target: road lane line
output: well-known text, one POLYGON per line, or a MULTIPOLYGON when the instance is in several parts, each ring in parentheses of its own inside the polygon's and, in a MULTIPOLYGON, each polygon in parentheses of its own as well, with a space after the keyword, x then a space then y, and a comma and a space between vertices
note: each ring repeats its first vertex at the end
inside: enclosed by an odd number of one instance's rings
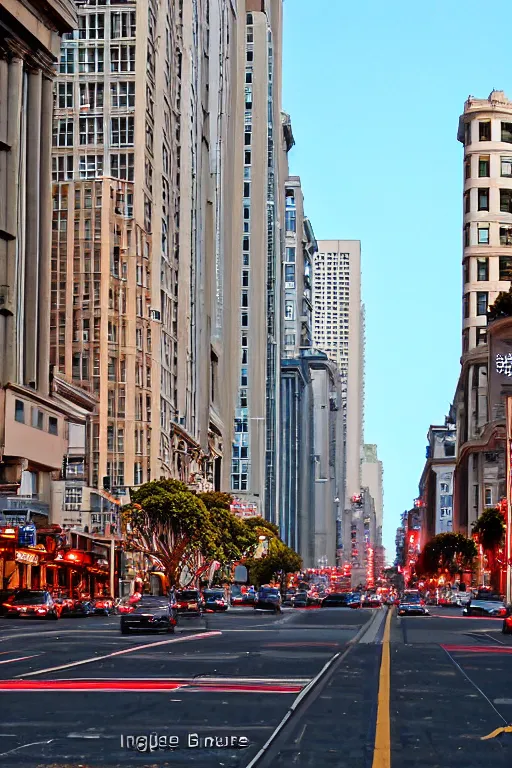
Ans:
POLYGON ((390 626, 392 611, 388 609, 382 643, 382 653, 379 677, 378 702, 374 750, 372 768, 390 768, 391 764, 390 725, 390 626))
MULTIPOLYGON (((502 715, 490 699, 474 681, 469 676, 450 653, 448 649, 451 646, 441 645, 440 647, 444 650, 448 657, 466 679, 488 703, 505 725, 505 728, 509 727, 507 719, 502 715)), ((503 729, 499 729, 485 737, 481 737, 482 741, 493 737, 493 734, 496 735, 503 729)))
POLYGON ((43 654, 34 654, 32 655, 31 655, 4 660, 0 660, 0 664, 5 664, 26 660, 37 657, 43 654))
POLYGON ((512 647, 508 646, 491 646, 477 645, 473 646, 465 645, 459 645, 441 644, 441 647, 447 652, 470 653, 479 653, 508 654, 512 654, 512 647))
POLYGON ((22 674, 15 677, 19 678, 23 678, 71 668, 108 659, 146 649, 166 645, 183 642, 209 638, 222 635, 222 631, 212 631, 201 634, 197 634, 179 638, 173 638, 168 640, 134 646, 100 656, 92 657, 78 661, 66 664, 22 674))
POLYGON ((303 689, 303 685, 292 684, 232 683, 214 682, 192 679, 187 681, 169 680, 85 680, 81 681, 55 680, 0 680, 0 693, 5 692, 19 693, 52 692, 63 691, 72 693, 81 692, 146 692, 154 693, 179 690, 183 692, 245 693, 299 694, 303 689))

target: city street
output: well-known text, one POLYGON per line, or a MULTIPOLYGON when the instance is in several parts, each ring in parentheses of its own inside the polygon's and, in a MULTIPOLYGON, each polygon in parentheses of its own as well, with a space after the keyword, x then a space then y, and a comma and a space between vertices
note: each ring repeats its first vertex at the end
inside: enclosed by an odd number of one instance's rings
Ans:
POLYGON ((0 742, 0 765, 47 766, 172 766, 176 765, 256 767, 269 766, 335 766, 361 768, 372 765, 375 753, 382 758, 390 754, 392 768, 451 766, 483 766, 509 766, 512 734, 494 732, 512 720, 512 637, 502 635, 500 620, 461 617, 459 610, 433 608, 431 617, 397 618, 393 611, 387 628, 387 610, 326 609, 285 611, 279 616, 243 608, 182 623, 175 635, 121 637, 118 617, 61 620, 55 623, 1 620, 0 625, 0 692, 3 696, 0 742), (146 751, 134 751, 133 737, 150 737, 146 751), (163 737, 176 751, 154 748, 163 737), (390 738, 386 737, 386 711, 390 713, 390 738), (390 656, 390 675, 386 675, 386 653, 390 656), (207 739, 218 738, 213 748, 207 739))

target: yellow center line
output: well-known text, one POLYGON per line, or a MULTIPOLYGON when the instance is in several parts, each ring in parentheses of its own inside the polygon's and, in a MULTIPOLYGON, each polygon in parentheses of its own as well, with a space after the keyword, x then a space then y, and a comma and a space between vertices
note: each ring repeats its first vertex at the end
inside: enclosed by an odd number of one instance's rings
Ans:
POLYGON ((381 661, 379 679, 378 702, 375 739, 372 768, 391 768, 390 723, 390 626, 392 609, 388 609, 383 637, 381 661))

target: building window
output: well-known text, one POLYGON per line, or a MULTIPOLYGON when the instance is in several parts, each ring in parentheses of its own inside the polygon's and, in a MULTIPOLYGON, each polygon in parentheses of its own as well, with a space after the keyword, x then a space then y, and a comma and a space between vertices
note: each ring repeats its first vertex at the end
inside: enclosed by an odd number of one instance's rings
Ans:
POLYGON ((296 210, 290 209, 285 211, 285 228, 287 232, 296 232, 296 210))
POLYGON ((104 139, 103 136, 103 117, 87 117, 85 118, 80 118, 79 123, 80 145, 99 144, 103 144, 104 139))
POLYGON ((470 212, 470 192, 469 190, 465 192, 464 193, 464 210, 465 214, 470 212))
POLYGON ((59 70, 61 74, 73 74, 75 69, 74 62, 74 49, 69 47, 67 48, 63 48, 61 51, 59 66, 59 70))
POLYGON ((468 223, 464 225, 463 235, 464 243, 464 247, 469 247, 470 243, 470 224, 468 223))
POLYGON ((469 259, 465 259, 463 263, 463 284, 465 284, 469 282, 469 259))
POLYGON ((465 319, 469 318, 469 293, 466 293, 463 298, 463 316, 465 319))
POLYGON ((512 281, 512 256, 499 256, 499 281, 512 281))
POLYGON ((444 449, 445 457, 454 457, 455 455, 455 443, 453 442, 445 442, 444 445, 444 449))
POLYGON ((490 488, 485 488, 484 494, 485 502, 484 500, 485 506, 489 507, 492 506, 492 489, 490 488))
POLYGON ((120 12, 111 12, 111 35, 112 39, 125 38, 134 38, 136 34, 136 16, 135 11, 124 11, 120 12))
POLYGON ((285 346, 294 346, 295 344, 295 340, 296 338, 295 333, 287 333, 289 334, 285 334, 284 341, 285 346))
POLYGON ((489 279, 488 260, 487 258, 483 259, 478 258, 477 263, 477 281, 486 281, 489 279))
POLYGON ((115 73, 126 72, 135 72, 135 45, 120 45, 118 46, 111 46, 110 50, 111 64, 111 72, 115 73))
POLYGON ((58 435, 58 420, 56 417, 50 416, 49 415, 48 432, 53 435, 58 435))
POLYGON ((291 263, 295 263, 296 257, 296 248, 294 247, 286 247, 286 262, 291 263))
POLYGON ((501 157, 501 177, 512 177, 512 157, 501 157))
POLYGON ((73 155, 61 155, 52 157, 52 180, 56 181, 73 180, 73 155))
POLYGON ((478 211, 489 211, 489 188, 478 188, 478 211))
POLYGON ((24 424, 25 422, 24 406, 24 402, 20 400, 16 399, 15 402, 15 421, 24 424))
POLYGON ((295 318, 295 302, 291 300, 286 300, 285 303, 285 319, 288 320, 294 320, 295 318))
POLYGON ((479 141, 491 141, 491 121, 479 121, 479 141))
POLYGON ((102 73, 104 70, 104 51, 103 47, 94 47, 90 46, 88 47, 80 48, 78 52, 79 66, 79 73, 102 73))
POLYGON ((477 327, 476 330, 476 346, 486 345, 487 341, 487 329, 484 327, 477 327))
POLYGON ((500 245, 505 246, 512 245, 512 226, 502 225, 500 228, 500 245))
POLYGON ((122 82, 115 82, 111 83, 111 106, 114 108, 131 108, 135 107, 135 81, 124 81, 122 82))
POLYGON ((40 409, 36 408, 32 408, 32 427, 36 428, 43 431, 44 425, 44 414, 40 409))
POLYGON ((87 108, 91 110, 101 109, 104 105, 104 88, 103 83, 95 82, 79 83, 80 91, 80 108, 87 108))
POLYGON ((62 109, 69 108, 73 108, 73 82, 68 82, 66 83, 58 83, 58 108, 62 109))
POLYGON ((241 327, 246 329, 249 325, 249 317, 248 312, 242 312, 241 315, 241 327))
POLYGON ((467 156, 464 163, 464 174, 465 180, 467 180, 472 177, 471 176, 471 156, 467 156))
POLYGON ((477 295, 477 315, 486 315, 488 306, 488 292, 477 292, 476 297, 477 295))
POLYGON ((501 142, 512 143, 512 123, 508 122, 501 122, 501 142))
POLYGON ((134 142, 134 117, 116 117, 111 119, 111 142, 113 146, 133 146, 134 142))
POLYGON ((54 121, 53 134, 53 145, 59 147, 72 147, 74 142, 73 139, 73 118, 65 118, 54 121))
POLYGON ((512 213, 512 189, 500 189, 500 211, 507 213, 512 213))
POLYGON ((79 16, 79 39, 95 40, 97 39, 101 40, 104 39, 104 13, 91 13, 91 14, 79 16))
POLYGON ((103 176, 103 155, 81 155, 79 158, 79 175, 81 179, 89 179, 103 176))
POLYGON ((467 353, 469 350, 469 329, 464 329, 462 333, 462 349, 463 353, 467 353))
POLYGON ((478 230, 478 244, 483 244, 488 245, 489 243, 489 228, 488 226, 480 227, 479 225, 478 230))
POLYGON ((78 505, 82 503, 83 488, 79 486, 66 486, 65 491, 65 504, 68 505, 78 505))
POLYGON ((479 177, 490 177, 490 156, 479 156, 479 177))
POLYGON ((285 288, 295 288, 295 264, 285 264, 285 288))
POLYGON ((113 177, 123 179, 129 181, 134 181, 134 153, 112 153, 110 157, 110 172, 113 177))

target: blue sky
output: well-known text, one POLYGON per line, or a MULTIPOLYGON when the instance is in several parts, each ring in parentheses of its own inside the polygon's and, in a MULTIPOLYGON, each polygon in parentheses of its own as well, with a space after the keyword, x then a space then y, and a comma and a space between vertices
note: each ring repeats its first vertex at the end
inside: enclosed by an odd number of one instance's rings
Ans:
POLYGON ((363 298, 367 316, 365 441, 377 443, 384 466, 384 542, 389 560, 394 558, 394 537, 400 513, 413 504, 425 458, 426 434, 431 423, 443 423, 454 393, 460 366, 462 146, 456 140, 458 118, 468 95, 486 99, 492 89, 503 90, 512 98, 510 47, 495 25, 510 17, 510 2, 494 0, 490 24, 481 22, 483 5, 475 0, 430 0, 426 3, 396 0, 384 4, 381 0, 284 0, 283 108, 290 113, 296 144, 290 155, 291 174, 301 176, 306 210, 318 239, 360 239, 362 243, 363 298))

